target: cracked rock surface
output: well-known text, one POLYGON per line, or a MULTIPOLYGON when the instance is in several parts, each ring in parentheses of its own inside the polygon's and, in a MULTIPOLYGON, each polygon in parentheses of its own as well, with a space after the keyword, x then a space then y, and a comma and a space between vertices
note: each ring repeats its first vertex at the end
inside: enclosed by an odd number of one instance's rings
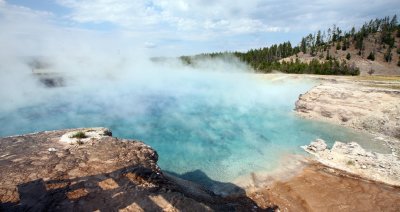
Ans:
POLYGON ((192 211, 232 210, 246 211, 259 209, 256 204, 245 196, 239 196, 235 198, 224 198, 217 196, 198 185, 164 174, 157 165, 158 155, 153 149, 141 142, 137 141, 111 137, 111 132, 104 128, 89 128, 43 132, 18 136, 0 138, 0 211, 31 211, 54 210, 81 211, 114 211, 118 210, 127 211, 192 211))

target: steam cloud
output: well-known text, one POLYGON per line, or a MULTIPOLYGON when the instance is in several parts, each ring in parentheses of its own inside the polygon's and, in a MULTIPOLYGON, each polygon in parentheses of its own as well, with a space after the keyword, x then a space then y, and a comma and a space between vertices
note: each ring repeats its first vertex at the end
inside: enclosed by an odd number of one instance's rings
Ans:
MULTIPOLYGON (((53 129, 102 126, 111 128, 119 136, 141 139, 156 148, 160 155, 160 165, 167 170, 183 173, 199 167, 214 179, 227 180, 232 179, 257 167, 249 166, 274 155, 266 152, 268 148, 259 151, 258 147, 270 142, 273 133, 281 131, 270 127, 274 124, 268 121, 279 115, 290 113, 299 92, 307 90, 312 84, 297 81, 279 82, 269 82, 255 74, 249 74, 249 67, 234 57, 198 60, 194 66, 187 66, 177 59, 169 59, 158 62, 151 61, 145 40, 119 32, 111 32, 107 33, 58 27, 43 19, 48 13, 29 18, 24 8, 8 10, 9 6, 0 5, 2 33, 0 33, 0 47, 6 51, 0 51, 0 125, 0 136, 4 136, 53 129), (48 88, 40 80, 42 73, 63 78, 65 86, 48 88), (214 172, 223 168, 227 171, 224 173, 214 172), (243 155, 250 155, 245 160, 241 160, 243 155), (214 153, 212 159, 209 158, 209 152, 214 153), (245 161, 244 165, 237 161, 245 161), (209 163, 203 157, 208 157, 209 163)), ((276 127, 282 127, 292 124, 290 120, 276 127)))
POLYGON ((249 67, 234 57, 197 60, 194 66, 187 66, 177 59, 169 59, 153 63, 150 59, 149 46, 157 50, 157 45, 150 45, 142 38, 120 32, 102 32, 55 26, 45 19, 49 14, 33 14, 25 8, 12 8, 0 0, 0 24, 1 28, 0 39, 0 125, 0 136, 4 136, 53 129, 102 126, 111 128, 117 135, 140 139, 156 148, 160 155, 160 164, 163 169, 181 173, 201 169, 213 179, 227 181, 256 170, 265 170, 272 167, 282 152, 295 149, 318 137, 326 138, 330 136, 331 128, 320 130, 321 124, 317 126, 293 117, 291 111, 299 94, 309 89, 314 83, 296 80, 284 80, 268 81, 256 74, 249 74, 249 67), (65 86, 48 88, 41 82, 38 73, 50 73, 54 76, 63 78, 65 86))
POLYGON ((86 30, 74 28, 56 26, 51 23, 52 14, 34 12, 29 9, 10 5, 2 2, 0 6, 2 33, 0 33, 0 48, 4 50, 0 52, 0 98, 3 102, 0 106, 0 111, 6 111, 37 104, 47 101, 53 101, 51 96, 63 96, 74 99, 87 88, 97 87, 91 95, 104 96, 117 84, 125 84, 130 86, 132 90, 153 91, 157 90, 176 94, 206 92, 201 86, 205 82, 212 82, 217 90, 213 90, 214 95, 222 95, 226 99, 243 99, 262 91, 254 86, 260 86, 253 77, 238 74, 249 72, 249 67, 233 57, 215 60, 207 60, 199 61, 195 68, 184 66, 177 59, 158 64, 153 63, 148 59, 152 56, 148 51, 145 40, 134 35, 122 32, 106 32, 86 30), (65 78, 66 87, 51 89, 44 87, 38 80, 33 71, 56 73, 65 78), (222 73, 237 73, 232 75, 222 73), (231 80, 231 84, 226 82, 231 80))

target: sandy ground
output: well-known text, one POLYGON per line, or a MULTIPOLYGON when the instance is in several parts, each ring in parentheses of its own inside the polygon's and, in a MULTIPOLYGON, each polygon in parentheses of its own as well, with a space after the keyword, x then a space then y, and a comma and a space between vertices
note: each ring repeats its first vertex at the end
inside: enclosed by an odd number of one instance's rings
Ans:
POLYGON ((261 207, 266 207, 273 203, 279 206, 280 211, 376 211, 399 211, 400 207, 400 187, 393 187, 371 181, 361 179, 356 176, 334 169, 330 168, 318 163, 309 162, 307 166, 297 175, 286 181, 277 181, 270 185, 260 188, 249 189, 248 196, 256 202, 261 207))

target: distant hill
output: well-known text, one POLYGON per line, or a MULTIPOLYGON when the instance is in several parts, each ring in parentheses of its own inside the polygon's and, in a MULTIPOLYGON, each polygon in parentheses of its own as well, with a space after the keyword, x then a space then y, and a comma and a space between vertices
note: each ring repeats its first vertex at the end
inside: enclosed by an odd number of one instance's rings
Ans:
POLYGON ((350 31, 344 31, 335 25, 326 31, 319 31, 302 38, 300 43, 294 47, 289 41, 279 44, 275 44, 271 46, 257 49, 252 49, 246 52, 231 52, 209 53, 192 56, 184 56, 180 57, 183 62, 190 65, 196 64, 195 61, 199 59, 205 58, 226 57, 226 55, 234 55, 251 66, 257 72, 261 72, 266 73, 274 71, 279 71, 287 73, 310 74, 349 75, 400 75, 400 28, 396 14, 392 17, 387 17, 380 19, 371 20, 367 22, 357 30, 353 27, 350 31))
POLYGON ((360 75, 366 75, 370 74, 375 75, 400 75, 400 37, 396 37, 398 32, 392 32, 391 35, 394 39, 394 43, 392 47, 380 41, 382 36, 382 32, 375 32, 370 34, 363 39, 363 46, 361 50, 356 48, 356 41, 353 37, 349 37, 349 43, 348 48, 343 48, 343 41, 332 42, 327 45, 326 49, 322 48, 312 55, 308 50, 306 53, 301 52, 279 60, 280 63, 294 61, 297 59, 302 63, 309 63, 315 59, 321 62, 326 62, 329 58, 335 58, 340 61, 345 61, 349 64, 352 64, 360 70, 360 75), (391 59, 387 61, 387 57, 391 57, 391 59), (370 55, 374 55, 372 59, 370 55))

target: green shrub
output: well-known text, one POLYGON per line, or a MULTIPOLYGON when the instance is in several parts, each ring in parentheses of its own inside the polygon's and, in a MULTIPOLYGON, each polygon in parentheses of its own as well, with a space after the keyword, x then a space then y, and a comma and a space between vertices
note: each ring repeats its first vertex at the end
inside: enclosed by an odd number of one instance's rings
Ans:
POLYGON ((347 49, 347 43, 345 42, 343 42, 342 47, 341 46, 342 51, 346 51, 347 49))
POLYGON ((350 53, 347 53, 346 58, 348 61, 349 59, 350 61, 351 57, 350 53))
POLYGON ((375 59, 375 54, 372 52, 371 51, 367 58, 368 59, 372 61, 376 60, 375 59))
POLYGON ((393 48, 395 43, 395 41, 394 37, 392 37, 391 33, 387 31, 385 32, 383 32, 381 36, 382 36, 381 41, 381 42, 386 44, 390 47, 388 48, 393 48))
POLYGON ((341 45, 339 41, 336 46, 336 50, 340 50, 341 49, 341 45))
POLYGON ((72 138, 76 138, 80 139, 87 138, 86 134, 83 132, 80 131, 75 133, 70 137, 72 138))
POLYGON ((330 55, 329 50, 327 51, 326 60, 330 60, 331 59, 330 55))
POLYGON ((390 63, 392 61, 392 57, 391 48, 388 48, 385 54, 384 53, 384 58, 386 62, 390 63))

